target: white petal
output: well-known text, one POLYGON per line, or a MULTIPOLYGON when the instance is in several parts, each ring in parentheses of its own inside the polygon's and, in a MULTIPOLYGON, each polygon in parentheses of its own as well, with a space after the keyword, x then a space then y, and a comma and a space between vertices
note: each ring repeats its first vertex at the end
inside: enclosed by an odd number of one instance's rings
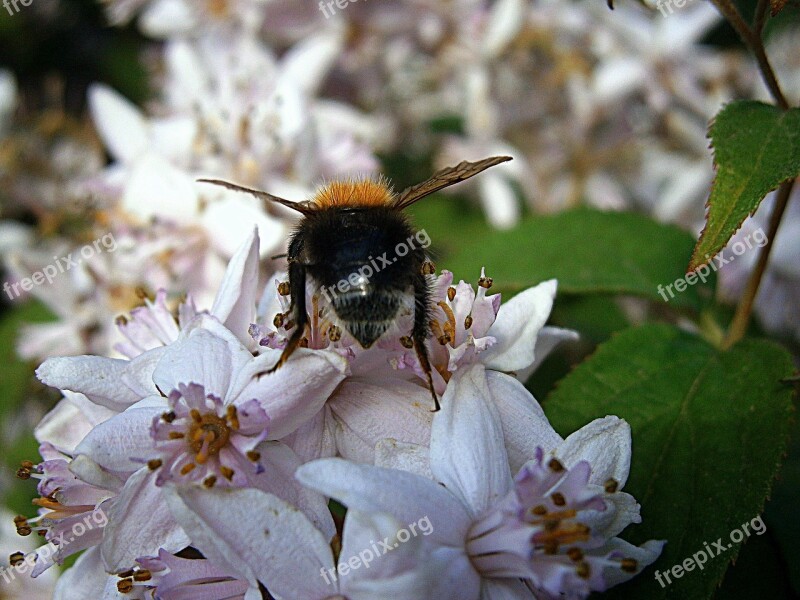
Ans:
POLYGON ((459 369, 450 380, 441 402, 442 408, 434 417, 431 433, 431 470, 436 480, 441 482, 468 507, 471 516, 475 517, 504 496, 512 486, 512 481, 500 417, 492 399, 483 365, 475 364, 465 369, 459 369))
POLYGON ((509 579, 483 579, 481 589, 481 600, 531 600, 537 597, 519 580, 509 579))
POLYGON ((173 166, 164 158, 151 152, 140 157, 133 167, 123 194, 122 208, 146 222, 154 217, 160 217, 182 223, 192 223, 198 214, 199 198, 192 179, 188 174, 173 166))
POLYGON ((156 474, 147 467, 143 467, 129 478, 119 496, 112 505, 105 530, 101 549, 103 560, 109 572, 119 572, 134 566, 137 558, 144 556, 156 556, 160 547, 174 553, 189 545, 191 541, 176 522, 165 501, 161 488, 155 486, 156 474))
POLYGON ((329 412, 329 408, 325 405, 313 418, 302 425, 294 432, 282 439, 300 458, 303 464, 319 458, 328 458, 336 455, 336 444, 332 428, 333 420, 329 412))
POLYGON ((130 162, 146 151, 149 141, 149 135, 147 123, 141 111, 129 101, 108 86, 94 83, 89 90, 89 108, 96 128, 106 147, 113 158, 121 162, 130 162))
POLYGON ((47 441, 62 452, 72 455, 75 447, 91 430, 94 426, 114 415, 113 411, 89 402, 84 395, 65 391, 65 397, 48 413, 44 416, 34 430, 35 437, 40 443, 47 441), (100 417, 92 418, 85 413, 78 404, 72 401, 72 398, 82 399, 84 405, 92 406, 94 410, 88 415, 94 414, 100 417))
POLYGON ((78 445, 75 450, 76 455, 84 454, 105 469, 114 472, 132 472, 138 470, 144 462, 153 457, 154 443, 150 435, 150 429, 154 418, 166 411, 166 402, 161 401, 159 406, 144 408, 134 407, 95 427, 78 445))
POLYGON ((238 337, 241 342, 246 346, 254 344, 254 340, 248 334, 249 325, 255 320, 256 297, 258 282, 259 239, 257 229, 254 228, 229 263, 210 312, 238 337))
POLYGON ((491 226, 502 230, 511 228, 519 221, 521 212, 519 199, 508 181, 500 174, 489 172, 479 180, 480 196, 481 203, 491 226))
POLYGON ((389 514, 402 523, 414 523, 426 515, 430 518, 433 531, 430 537, 431 541, 462 548, 470 520, 463 505, 450 492, 435 482, 411 473, 365 465, 360 465, 337 458, 316 460, 300 467, 295 476, 304 484, 328 496, 336 499, 352 509, 369 512, 381 512, 389 514))
POLYGON ((49 386, 84 394, 91 401, 119 413, 142 398, 126 387, 120 385, 120 380, 129 364, 129 361, 95 356, 80 356, 78 357, 61 357, 48 359, 35 371, 39 380, 49 386))
POLYGON ((579 334, 572 330, 550 326, 545 326, 539 331, 534 348, 534 361, 529 367, 514 371, 514 375, 520 382, 526 382, 553 350, 563 342, 568 341, 575 341, 581 338, 579 334))
POLYGON ((279 351, 264 353, 254 359, 240 372, 231 388, 231 394, 238 400, 244 401, 254 398, 258 399, 270 418, 269 439, 280 439, 290 434, 317 414, 344 377, 347 364, 346 360, 333 351, 298 349, 286 364, 273 373, 265 374, 266 370, 275 364, 279 351))
POLYGON ((314 525, 327 539, 331 539, 336 533, 335 525, 332 518, 326 501, 322 495, 303 486, 294 477, 294 473, 301 464, 300 458, 285 444, 278 442, 265 442, 258 446, 257 450, 261 455, 260 463, 265 469, 264 473, 252 479, 253 487, 274 495, 300 509, 314 525))
POLYGON ((375 466, 398 469, 414 473, 432 479, 433 475, 430 468, 430 449, 426 446, 403 442, 392 439, 385 439, 378 442, 375 447, 375 466))
POLYGON ((99 488, 117 492, 123 488, 125 481, 105 470, 98 464, 88 456, 84 454, 78 454, 69 464, 69 471, 84 482, 99 488))
POLYGON ((564 441, 551 426, 540 405, 525 387, 516 379, 503 373, 487 371, 488 386, 501 421, 511 472, 516 474, 521 467, 535 456, 536 448, 540 447, 545 451, 549 451, 564 441))
POLYGON ((537 337, 550 314, 557 287, 556 280, 549 280, 522 292, 500 306, 497 318, 487 334, 497 339, 497 343, 481 354, 481 359, 488 368, 507 372, 525 369, 535 362, 535 349, 537 337))
POLYGON ((340 578, 341 593, 350 600, 372 600, 376 598, 391 598, 395 600, 416 600, 423 598, 462 600, 469 598, 477 598, 480 582, 480 576, 471 565, 463 549, 437 548, 427 543, 426 538, 432 532, 426 519, 408 526, 387 515, 380 513, 365 513, 351 509, 347 514, 344 528, 343 545, 338 564, 350 563, 358 566, 340 578), (388 540, 391 550, 383 550, 376 544, 377 540, 388 540))
POLYGON ((630 468, 631 452, 631 436, 630 427, 627 422, 615 416, 608 416, 591 422, 572 434, 559 446, 553 450, 553 454, 567 467, 571 467, 582 459, 588 461, 592 468, 590 482, 602 486, 610 478, 616 479, 621 489, 627 480, 630 468))
MULTIPOLYGON (((228 330, 224 338, 204 328, 195 328, 188 332, 185 337, 167 347, 157 365, 153 375, 153 380, 162 392, 167 395, 181 384, 196 383, 205 386, 205 392, 215 394, 224 400, 228 395, 232 378, 251 361, 252 356, 228 330)), ((223 333, 218 328, 217 333, 223 333)))
POLYGON ((243 197, 232 192, 227 192, 221 200, 211 202, 204 211, 201 219, 206 228, 212 233, 212 242, 216 250, 224 256, 232 256, 241 243, 243 233, 249 231, 255 225, 262 241, 260 255, 263 259, 285 236, 285 229, 281 222, 264 212, 254 199, 243 197))
POLYGON ((411 443, 428 445, 432 418, 430 393, 427 389, 408 381, 398 380, 385 380, 380 382, 346 379, 328 404, 336 424, 334 428, 338 451, 343 457, 357 462, 372 463, 374 459, 375 444, 386 437, 411 443))
POLYGON ((339 55, 342 45, 342 36, 340 32, 334 29, 328 29, 319 34, 314 35, 298 43, 285 54, 281 61, 281 76, 291 80, 293 84, 299 86, 306 95, 314 96, 331 67, 339 55))
POLYGON ((150 3, 139 18, 140 29, 147 35, 156 38, 165 38, 188 33, 198 25, 194 12, 184 0, 157 0, 156 2, 150 3))
POLYGON ((108 575, 105 571, 100 555, 99 546, 87 550, 76 560, 74 565, 62 573, 57 581, 52 600, 85 600, 89 598, 103 598, 103 592, 109 579, 113 579, 115 583, 120 579, 116 576, 108 575))
POLYGON ((322 570, 333 567, 333 559, 328 542, 299 510, 274 496, 254 489, 215 488, 208 490, 195 486, 174 488, 175 494, 170 494, 170 506, 183 526, 190 534, 193 544, 211 560, 238 572, 252 585, 259 580, 269 585, 270 592, 278 598, 306 598, 310 600, 320 599, 336 594, 336 588, 326 584, 320 574, 322 570))
POLYGON ((662 541, 650 540, 637 547, 619 538, 612 538, 606 545, 592 552, 592 554, 602 555, 614 550, 618 550, 622 553, 624 557, 631 558, 637 561, 637 571, 634 573, 628 573, 616 568, 610 568, 604 569, 604 578, 609 588, 622 583, 630 579, 637 574, 643 569, 653 563, 660 555, 666 542, 662 541))
POLYGON ((526 22, 525 13, 528 4, 522 0, 499 0, 490 10, 489 21, 484 35, 483 52, 488 57, 496 57, 504 50, 517 34, 526 22))

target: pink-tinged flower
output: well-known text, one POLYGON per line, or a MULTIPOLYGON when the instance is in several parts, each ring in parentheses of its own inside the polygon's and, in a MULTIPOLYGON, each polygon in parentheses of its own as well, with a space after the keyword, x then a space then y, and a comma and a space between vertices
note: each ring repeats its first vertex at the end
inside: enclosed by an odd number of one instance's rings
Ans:
MULTIPOLYGON (((75 411, 65 404, 45 431, 55 431, 74 456, 117 479, 117 497, 102 539, 102 558, 109 573, 129 569, 136 557, 155 554, 159 547, 175 553, 188 543, 163 501, 161 484, 174 478, 202 481, 206 485, 251 485, 270 491, 303 508, 323 530, 334 530, 328 511, 319 497, 304 490, 291 477, 301 460, 282 443, 263 441, 284 438, 317 414, 343 377, 347 363, 332 352, 299 350, 293 360, 275 373, 267 374, 281 352, 271 351, 255 357, 225 323, 246 339, 247 324, 255 308, 255 273, 258 253, 258 237, 253 233, 234 258, 210 313, 199 313, 181 327, 170 319, 156 301, 133 319, 129 338, 141 340, 132 353, 154 345, 128 360, 89 356, 48 359, 36 372, 41 380, 100 408, 90 429, 66 430, 64 418, 75 411)), ((92 477, 78 474, 79 479, 92 484, 92 477)))
MULTIPOLYGON (((151 600, 155 598, 162 600, 243 600, 248 589, 248 582, 238 579, 238 574, 200 557, 186 558, 160 549, 157 555, 139 558, 134 567, 118 574, 106 574, 102 561, 95 549, 90 549, 69 569, 61 575, 53 600, 74 600, 88 598, 99 598, 121 600, 151 600)), ((197 553, 189 548, 189 556, 197 553)))
MULTIPOLYGON (((305 461, 337 454, 358 462, 373 462, 376 443, 388 438, 400 442, 427 446, 431 422, 430 395, 415 353, 402 344, 401 337, 411 330, 411 314, 399 314, 395 329, 386 333, 370 351, 364 351, 336 320, 323 296, 310 285, 306 291, 309 320, 308 347, 333 350, 348 360, 350 373, 321 412, 285 440, 305 461)), ((493 281, 482 273, 476 291, 464 281, 454 285, 452 272, 444 271, 433 283, 432 335, 427 339, 437 394, 444 393, 448 381, 457 370, 477 362, 490 370, 489 380, 494 400, 500 408, 504 424, 509 430, 509 451, 515 459, 526 442, 515 431, 538 418, 542 410, 521 384, 559 342, 578 338, 574 332, 544 325, 550 313, 556 290, 556 281, 548 281, 520 293, 505 304, 501 304, 499 295, 486 296, 493 281), (513 373, 517 381, 504 373, 513 373)), ((291 322, 285 281, 279 276, 265 290, 259 305, 257 323, 251 326, 250 333, 262 349, 282 348, 295 325, 291 322)))
POLYGON ((257 475, 264 472, 265 468, 260 462, 260 455, 255 449, 268 435, 269 417, 255 398, 238 405, 231 404, 225 405, 219 397, 212 394, 206 394, 203 385, 191 384, 181 384, 168 395, 168 411, 153 418, 151 435, 155 441, 156 458, 150 460, 160 464, 156 485, 162 485, 167 481, 203 482, 207 486, 218 484, 225 485, 244 486, 248 484, 248 474, 257 475))
MULTIPOLYGON (((236 572, 218 565, 205 558, 184 558, 161 549, 153 556, 139 558, 136 565, 122 572, 109 574, 106 570, 98 548, 91 548, 82 554, 71 568, 67 569, 59 576, 51 600, 82 600, 86 599, 125 600, 219 600, 260 600, 261 595, 246 596, 248 585, 236 572)), ((28 600, 29 596, 22 596, 19 600, 28 600)))
POLYGON ((431 597, 455 600, 459 598, 452 585, 459 574, 442 571, 448 566, 448 552, 434 552, 434 546, 427 541, 431 531, 422 523, 402 523, 387 515, 361 513, 352 509, 346 516, 340 555, 336 561, 331 546, 331 540, 294 507, 273 495, 254 489, 215 489, 208 491, 198 488, 178 486, 174 488, 170 503, 184 528, 190 533, 194 546, 223 571, 237 573, 239 582, 248 586, 247 600, 260 598, 259 585, 263 584, 276 600, 331 600, 338 597, 353 600, 373 600, 378 597, 414 600, 431 597), (420 525, 412 537, 409 526, 420 525), (240 530, 243 523, 247 526, 246 536, 240 530), (397 535, 405 527, 407 536, 397 535))
MULTIPOLYGON (((249 327, 255 316, 255 305, 258 282, 258 269, 260 240, 257 229, 253 228, 234 254, 229 262, 210 309, 206 312, 220 321, 247 347, 254 347, 253 341, 248 334, 249 327)), ((132 310, 130 319, 124 317, 116 319, 116 324, 125 341, 115 344, 115 349, 124 356, 132 359, 151 349, 165 346, 177 340, 181 331, 188 328, 193 319, 199 314, 193 299, 189 297, 177 307, 177 318, 167 306, 167 295, 165 290, 159 290, 154 300, 145 299, 145 304, 132 310)))
POLYGON ((102 400, 91 374, 119 370, 102 393, 117 389, 118 403, 137 399, 124 410, 93 428, 75 449, 75 454, 85 456, 124 481, 103 541, 103 556, 109 571, 128 569, 136 557, 154 554, 159 547, 175 552, 181 548, 164 541, 180 532, 163 502, 160 485, 173 478, 203 481, 206 486, 221 484, 257 486, 304 507, 320 526, 332 528, 325 504, 292 481, 292 473, 301 462, 287 447, 275 442, 262 442, 263 438, 278 439, 287 435, 316 414, 344 375, 344 361, 333 353, 300 350, 294 360, 275 373, 265 374, 278 358, 278 352, 255 357, 226 329, 210 315, 201 315, 171 345, 151 350, 128 362, 89 357, 49 360, 38 370, 44 382, 59 381, 63 386, 102 400))
POLYGON ((54 564, 61 564, 68 556, 101 543, 105 526, 108 522, 108 515, 122 486, 122 481, 113 474, 104 471, 85 457, 75 459, 71 456, 61 453, 48 443, 42 443, 39 450, 43 460, 39 465, 24 464, 19 473, 24 477, 32 477, 40 480, 37 488, 40 498, 34 499, 33 504, 40 507, 39 516, 29 519, 19 516, 15 519, 18 533, 26 537, 34 531, 43 533, 48 545, 38 550, 32 576, 37 577, 54 564))
MULTIPOLYGON (((533 457, 512 480, 501 417, 491 400, 487 373, 479 364, 457 372, 443 397, 441 412, 436 414, 432 428, 429 471, 432 479, 416 473, 352 463, 341 459, 325 459, 306 464, 298 470, 297 477, 307 485, 346 504, 350 510, 387 513, 402 522, 413 522, 427 515, 433 527, 431 539, 442 553, 449 552, 450 562, 446 571, 461 573, 451 592, 463 599, 491 598, 503 593, 507 598, 563 597, 581 598, 627 579, 657 558, 664 543, 651 541, 638 548, 614 537, 629 524, 640 521, 638 505, 631 496, 619 491, 626 481, 630 462, 630 430, 625 422, 611 416, 591 423, 559 444, 554 431, 546 442, 538 429, 530 432, 533 457)), ((416 471, 421 463, 410 463, 416 471)))

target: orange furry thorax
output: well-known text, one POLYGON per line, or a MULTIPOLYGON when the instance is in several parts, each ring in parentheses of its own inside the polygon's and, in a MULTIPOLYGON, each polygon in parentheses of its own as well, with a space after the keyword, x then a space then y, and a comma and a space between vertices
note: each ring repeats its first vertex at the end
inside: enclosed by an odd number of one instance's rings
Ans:
POLYGON ((342 207, 369 207, 388 206, 394 200, 394 193, 386 180, 382 178, 376 180, 372 179, 333 181, 320 188, 310 202, 317 208, 342 207))

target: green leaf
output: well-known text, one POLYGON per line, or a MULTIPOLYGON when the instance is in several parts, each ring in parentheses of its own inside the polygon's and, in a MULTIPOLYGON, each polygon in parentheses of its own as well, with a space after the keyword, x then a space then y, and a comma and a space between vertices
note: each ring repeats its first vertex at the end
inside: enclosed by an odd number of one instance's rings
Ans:
POLYGON ((562 381, 543 405, 556 430, 565 436, 595 418, 616 414, 630 422, 633 438, 632 470, 625 489, 641 503, 643 522, 626 530, 622 536, 637 544, 650 539, 666 539, 668 543, 655 568, 664 573, 720 538, 732 546, 709 560, 702 570, 695 569, 662 588, 655 580, 653 568, 611 593, 608 598, 686 599, 709 599, 741 545, 731 541, 729 533, 760 515, 787 444, 792 407, 792 390, 779 380, 794 372, 790 353, 770 342, 747 339, 722 353, 700 339, 671 326, 659 324, 630 329, 616 335, 562 381))
POLYGON ((714 159, 717 171, 709 199, 706 225, 694 250, 688 269, 694 270, 707 263, 722 249, 747 216, 755 212, 764 196, 784 181, 800 175, 800 109, 782 110, 774 106, 754 101, 737 101, 727 105, 717 114, 709 133, 714 151, 714 159))
MULTIPOLYGON (((574 294, 592 293, 637 295, 664 303, 658 288, 683 279, 693 243, 691 235, 673 226, 660 224, 642 215, 622 212, 604 212, 583 207, 553 215, 527 217, 511 231, 498 231, 488 226, 480 213, 464 209, 464 205, 455 199, 427 200, 414 207, 414 221, 417 227, 426 231, 431 239, 438 267, 453 271, 458 278, 473 282, 480 275, 475 266, 483 265, 500 290, 518 290, 551 278, 558 278, 559 293, 574 294)), ((669 299, 670 304, 683 308, 701 308, 704 298, 712 295, 713 273, 706 284, 698 283, 669 299)))
POLYGON ((770 534, 777 542, 789 568, 789 576, 796 594, 800 597, 800 521, 797 517, 797 511, 800 506, 800 422, 795 420, 788 457, 783 464, 765 511, 764 519, 770 529, 770 534))
POLYGON ((756 598, 768 598, 772 600, 796 600, 797 596, 793 592, 789 583, 786 567, 774 542, 767 533, 750 537, 743 545, 734 565, 728 570, 721 586, 714 596, 714 600, 752 600, 756 598))

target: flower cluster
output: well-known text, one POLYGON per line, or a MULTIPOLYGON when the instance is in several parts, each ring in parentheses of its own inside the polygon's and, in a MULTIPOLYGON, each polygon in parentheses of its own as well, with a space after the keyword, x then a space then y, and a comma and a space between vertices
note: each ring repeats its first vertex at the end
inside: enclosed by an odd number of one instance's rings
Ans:
POLYGON ((630 467, 631 440, 628 424, 614 416, 596 420, 564 440, 554 431, 537 402, 520 382, 559 341, 575 337, 572 332, 545 326, 557 288, 554 280, 534 287, 501 304, 499 295, 487 295, 492 281, 482 273, 476 290, 446 273, 430 277, 439 309, 429 340, 443 410, 432 414, 425 379, 402 341, 403 317, 372 350, 355 349, 345 334, 330 336, 332 316, 319 294, 309 288, 317 320, 309 326, 306 341, 281 369, 271 372, 290 327, 263 309, 282 305, 282 285, 268 285, 259 304, 257 284, 259 237, 256 228, 233 257, 210 310, 199 311, 189 298, 174 315, 167 307, 163 292, 120 324, 125 360, 93 356, 49 358, 36 371, 41 381, 62 391, 64 397, 36 428, 43 462, 23 464, 20 475, 39 479, 39 516, 15 518, 19 534, 41 533, 56 551, 38 556, 32 572, 36 577, 75 552, 86 550, 58 580, 54 597, 197 598, 256 598, 264 588, 275 598, 491 598, 585 597, 630 578, 657 558, 664 542, 649 542, 638 548, 616 537, 628 524, 640 522, 638 503, 622 490, 630 467), (72 539, 64 535, 99 511, 108 516, 103 525, 72 539), (338 527, 327 500, 337 499, 348 511, 338 527), (423 536, 402 536, 404 524, 427 522, 423 536), (368 552, 368 569, 346 568, 368 552), (372 552, 383 539, 384 553, 372 552))
POLYGON ((625 2, 612 13, 601 3, 510 0, 460 2, 456 11, 431 1, 352 2, 328 17, 313 3, 279 3, 254 0, 102 0, 112 24, 134 21, 145 35, 161 42, 147 57, 154 97, 142 110, 105 85, 93 85, 88 94, 91 124, 58 123, 51 115, 20 133, 12 125, 16 91, 10 75, 0 74, 0 131, 19 160, 0 159, 0 174, 18 207, 31 207, 40 222, 36 230, 10 222, 0 224, 10 243, 6 265, 16 279, 28 278, 56 255, 77 247, 82 240, 113 232, 120 249, 59 279, 58 288, 39 286, 30 291, 51 309, 58 321, 27 329, 18 349, 25 358, 89 352, 111 354, 119 338, 110 320, 138 304, 136 290, 166 290, 173 308, 185 290, 199 300, 210 300, 244 227, 258 223, 264 256, 277 253, 292 222, 284 210, 264 207, 255 200, 195 181, 201 177, 223 178, 301 200, 323 179, 376 170, 376 153, 396 151, 433 155, 438 166, 495 154, 516 158, 468 184, 494 226, 507 228, 519 220, 522 201, 537 211, 557 211, 583 202, 606 208, 636 208, 699 231, 703 201, 712 176, 706 124, 724 101, 756 93, 754 69, 741 52, 706 48, 699 42, 720 18, 707 4, 691 5, 665 19, 657 11, 625 2), (46 157, 47 168, 27 173, 25 156, 46 157), (103 167, 103 149, 113 159, 103 167))

